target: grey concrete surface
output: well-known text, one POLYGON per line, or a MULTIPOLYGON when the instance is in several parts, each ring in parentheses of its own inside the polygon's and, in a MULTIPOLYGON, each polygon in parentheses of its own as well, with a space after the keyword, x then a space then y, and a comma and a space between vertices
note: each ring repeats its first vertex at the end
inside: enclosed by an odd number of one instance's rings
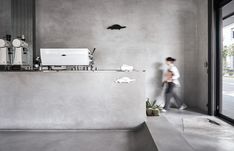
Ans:
POLYGON ((149 130, 151 134, 152 135, 156 145, 157 145, 159 151, 194 151, 190 144, 188 143, 179 131, 175 128, 173 126, 163 115, 162 116, 156 117, 148 117, 146 123, 149 128, 149 130))
POLYGON ((196 71, 196 77, 192 83, 193 89, 198 92, 196 92, 197 94, 196 93, 197 96, 191 94, 191 90, 187 93, 187 97, 191 99, 190 101, 193 101, 192 106, 198 108, 204 112, 207 112, 208 110, 207 106, 208 102, 208 52, 208 1, 206 0, 197 0, 198 9, 197 13, 198 13, 197 35, 197 55, 196 60, 193 64, 198 68, 194 71, 196 71))
MULTIPOLYGON (((208 116, 204 114, 192 111, 180 111, 175 109, 171 109, 170 111, 163 115, 169 122, 169 124, 173 125, 172 127, 180 132, 181 134, 185 139, 192 147, 194 151, 233 151, 234 149, 234 142, 233 138, 234 136, 227 137, 223 137, 224 135, 223 133, 215 132, 214 134, 210 135, 206 135, 199 133, 195 132, 200 129, 198 128, 193 132, 188 132, 184 131, 183 120, 183 118, 194 118, 198 117, 209 118, 213 118, 220 123, 224 122, 219 119, 214 117, 208 116)), ((230 129, 226 129, 226 133, 230 135, 229 131, 234 131, 234 127, 230 125, 230 129)), ((194 126, 196 127, 198 121, 194 120, 194 126)))
POLYGON ((185 111, 187 110, 181 111, 176 109, 172 109, 166 113, 164 113, 159 117, 148 117, 146 123, 152 135, 157 146, 160 151, 199 151, 234 151, 234 146, 233 133, 234 127, 215 117, 210 116, 200 113, 196 110, 196 112, 192 111, 185 111), (208 132, 202 133, 198 131, 206 131, 207 126, 203 128, 198 125, 197 120, 194 120, 194 129, 186 130, 183 120, 184 118, 188 119, 205 118, 210 118, 216 121, 222 125, 227 125, 225 130, 221 129, 216 131, 210 135, 205 135, 212 132, 208 132))
POLYGON ((132 72, 128 73, 120 72, 1 72, 0 77, 0 109, 0 129, 111 129, 115 128, 122 129, 134 127, 145 121, 145 100, 144 85, 145 73, 141 72, 132 72), (128 84, 124 83, 115 83, 115 81, 122 77, 127 77, 136 79, 136 81, 128 84))
POLYGON ((63 131, 0 131, 0 150, 3 151, 64 151, 144 151, 157 151, 157 148, 145 124, 142 124, 139 128, 135 129, 123 130, 97 130, 63 131))
POLYGON ((36 54, 39 55, 39 49, 46 47, 87 47, 90 49, 97 48, 95 59, 96 66, 100 68, 117 68, 123 64, 127 64, 132 65, 138 69, 146 69, 147 71, 145 83, 146 97, 153 99, 159 95, 161 91, 161 83, 162 75, 160 68, 166 57, 171 56, 177 58, 176 64, 181 72, 181 96, 188 105, 200 107, 206 111, 206 101, 207 95, 204 89, 207 87, 203 85, 207 82, 206 71, 203 67, 207 52, 207 34, 206 36, 207 28, 207 0, 198 0, 111 0, 53 0, 40 0, 36 2, 36 26, 37 50, 36 54), (107 30, 106 28, 111 25, 116 23, 127 27, 126 29, 120 30, 107 30), (200 103, 196 98, 201 95, 200 103), (203 89, 197 91, 198 87, 203 89), (201 82, 198 83, 199 76, 201 82))
POLYGON ((158 151, 158 147, 156 145, 155 141, 152 136, 151 132, 150 132, 148 127, 146 123, 144 123, 139 126, 139 127, 135 129, 135 138, 136 138, 134 142, 135 150, 133 151, 158 151))

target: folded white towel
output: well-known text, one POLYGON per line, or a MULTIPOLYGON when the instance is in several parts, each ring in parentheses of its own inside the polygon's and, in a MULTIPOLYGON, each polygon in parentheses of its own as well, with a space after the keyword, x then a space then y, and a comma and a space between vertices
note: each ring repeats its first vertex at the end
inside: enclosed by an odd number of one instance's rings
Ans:
POLYGON ((133 69, 133 66, 128 66, 130 65, 123 64, 121 67, 121 71, 133 71, 134 67, 133 69))
POLYGON ((128 83, 136 81, 136 79, 131 79, 128 77, 123 77, 121 78, 117 80, 116 79, 116 83, 128 83))

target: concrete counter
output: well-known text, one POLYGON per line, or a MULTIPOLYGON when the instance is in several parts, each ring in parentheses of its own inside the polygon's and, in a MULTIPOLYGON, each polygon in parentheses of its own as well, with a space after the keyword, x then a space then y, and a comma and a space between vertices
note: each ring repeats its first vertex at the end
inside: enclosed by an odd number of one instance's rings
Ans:
POLYGON ((122 129, 135 127, 145 121, 145 111, 144 72, 99 72, 94 72, 0 72, 0 129, 114 129, 112 128, 122 129), (116 83, 115 81, 122 77, 127 77, 136 79, 136 81, 129 83, 116 83))

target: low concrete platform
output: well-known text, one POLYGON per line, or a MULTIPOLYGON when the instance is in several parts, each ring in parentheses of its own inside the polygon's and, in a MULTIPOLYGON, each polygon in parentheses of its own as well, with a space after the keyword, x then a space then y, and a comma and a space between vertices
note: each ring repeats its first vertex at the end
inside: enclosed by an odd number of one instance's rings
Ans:
POLYGON ((156 146, 150 134, 146 125, 143 124, 135 129, 123 130, 70 130, 64 131, 62 130, 56 131, 51 130, 45 131, 0 131, 0 151, 158 151, 156 146))
POLYGON ((147 125, 149 128, 151 134, 157 146, 159 151, 193 151, 193 150, 191 146, 182 135, 165 117, 164 115, 157 117, 148 117, 147 121, 147 125))

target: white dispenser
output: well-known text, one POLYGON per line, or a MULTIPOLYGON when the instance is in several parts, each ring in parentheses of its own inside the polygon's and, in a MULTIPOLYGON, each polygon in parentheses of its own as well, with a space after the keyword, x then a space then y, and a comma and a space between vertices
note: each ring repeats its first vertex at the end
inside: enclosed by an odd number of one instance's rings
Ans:
POLYGON ((10 60, 9 49, 11 45, 10 42, 3 39, 0 39, 0 65, 9 65, 11 64, 10 60))
POLYGON ((12 43, 12 44, 14 48, 14 52, 13 65, 28 65, 28 44, 26 42, 19 39, 14 39, 12 43))

